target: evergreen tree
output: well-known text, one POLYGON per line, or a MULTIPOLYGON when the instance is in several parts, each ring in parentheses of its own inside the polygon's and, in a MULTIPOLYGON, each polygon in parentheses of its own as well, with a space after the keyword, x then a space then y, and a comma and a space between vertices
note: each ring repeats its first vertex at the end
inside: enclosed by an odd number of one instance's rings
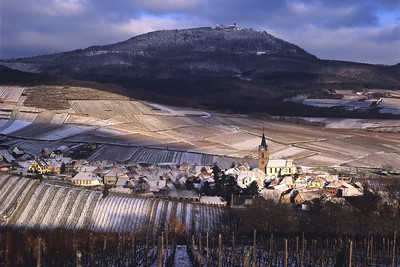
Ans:
POLYGON ((190 180, 188 180, 185 182, 185 186, 187 190, 191 190, 194 189, 194 182, 190 180))
POLYGON ((253 196, 257 196, 259 193, 259 189, 258 185, 256 181, 253 181, 252 183, 248 185, 246 189, 244 190, 244 194, 246 195, 253 196))
POLYGON ((202 191, 202 195, 209 196, 213 196, 214 194, 214 193, 211 187, 209 182, 207 181, 203 184, 202 191))
POLYGON ((62 162, 60 169, 60 173, 63 174, 64 174, 66 170, 66 166, 64 162, 62 162))

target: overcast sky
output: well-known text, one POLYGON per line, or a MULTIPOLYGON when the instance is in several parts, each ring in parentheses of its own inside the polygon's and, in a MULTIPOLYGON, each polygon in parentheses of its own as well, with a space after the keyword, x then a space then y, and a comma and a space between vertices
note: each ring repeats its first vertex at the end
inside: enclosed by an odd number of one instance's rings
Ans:
POLYGON ((233 0, 229 1, 225 0, 0 0, 0 58, 24 57, 83 48, 94 45, 108 44, 126 40, 136 35, 156 30, 189 28, 204 26, 213 27, 217 24, 230 24, 236 20, 238 26, 264 30, 280 38, 295 44, 322 59, 332 59, 392 65, 400 62, 400 0, 233 0))

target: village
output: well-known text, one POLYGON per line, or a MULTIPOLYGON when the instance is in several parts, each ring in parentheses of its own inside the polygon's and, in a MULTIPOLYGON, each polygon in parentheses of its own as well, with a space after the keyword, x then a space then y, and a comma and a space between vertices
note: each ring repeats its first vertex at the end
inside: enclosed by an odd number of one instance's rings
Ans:
POLYGON ((264 132, 258 151, 258 165, 244 163, 240 164, 232 164, 231 168, 220 170, 217 166, 207 165, 203 166, 184 164, 165 163, 159 164, 137 163, 123 163, 104 161, 89 162, 81 158, 95 151, 98 145, 87 143, 81 143, 70 147, 66 146, 61 146, 55 149, 49 147, 43 148, 39 155, 33 155, 24 152, 22 148, 2 146, 0 150, 0 171, 11 174, 39 179, 46 182, 84 188, 103 192, 104 197, 110 194, 131 196, 152 197, 222 206, 228 205, 237 208, 242 208, 251 205, 255 195, 259 195, 264 198, 279 203, 291 203, 300 209, 307 210, 309 202, 315 199, 322 199, 339 202, 348 197, 352 198, 363 195, 363 185, 353 177, 334 175, 327 173, 304 172, 301 166, 296 166, 293 160, 275 159, 269 159, 269 151, 264 132), (215 189, 215 175, 234 178, 237 189, 232 195, 222 198, 218 191, 209 189, 215 189), (249 193, 249 187, 257 188, 249 193), (214 172, 216 166, 219 173, 214 172))

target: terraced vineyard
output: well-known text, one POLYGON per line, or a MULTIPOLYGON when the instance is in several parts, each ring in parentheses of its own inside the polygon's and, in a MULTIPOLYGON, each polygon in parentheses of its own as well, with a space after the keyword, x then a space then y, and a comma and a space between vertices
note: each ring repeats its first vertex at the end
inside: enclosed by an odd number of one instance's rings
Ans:
POLYGON ((185 225, 186 229, 192 233, 205 232, 216 233, 220 230, 223 218, 228 216, 226 209, 221 207, 171 201, 153 198, 138 198, 115 196, 102 197, 102 193, 94 191, 52 185, 21 177, 0 176, 0 205, 1 225, 13 226, 24 229, 35 228, 49 229, 62 228, 73 230, 78 229, 87 229, 95 231, 105 231, 137 233, 141 232, 157 234, 168 228, 168 222, 175 217, 179 223, 185 225))

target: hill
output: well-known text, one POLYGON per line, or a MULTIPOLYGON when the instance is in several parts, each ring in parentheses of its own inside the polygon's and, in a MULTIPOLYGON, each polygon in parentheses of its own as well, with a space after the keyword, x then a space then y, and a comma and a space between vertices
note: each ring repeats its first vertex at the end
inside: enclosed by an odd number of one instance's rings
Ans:
MULTIPOLYGON (((63 76, 83 80, 117 84, 127 89, 131 97, 173 105, 204 107, 219 110, 250 113, 255 112, 265 112, 275 115, 314 115, 316 111, 281 103, 284 98, 302 93, 317 95, 324 92, 332 92, 336 89, 360 90, 364 88, 400 89, 400 80, 397 66, 383 66, 337 61, 321 60, 297 46, 275 37, 266 32, 247 29, 227 29, 197 28, 192 29, 157 31, 137 36, 123 42, 104 46, 95 46, 74 51, 34 57, 8 60, 2 60, 0 64, 19 70, 38 73, 63 76)), ((326 114, 331 115, 338 113, 331 111, 326 114)))

